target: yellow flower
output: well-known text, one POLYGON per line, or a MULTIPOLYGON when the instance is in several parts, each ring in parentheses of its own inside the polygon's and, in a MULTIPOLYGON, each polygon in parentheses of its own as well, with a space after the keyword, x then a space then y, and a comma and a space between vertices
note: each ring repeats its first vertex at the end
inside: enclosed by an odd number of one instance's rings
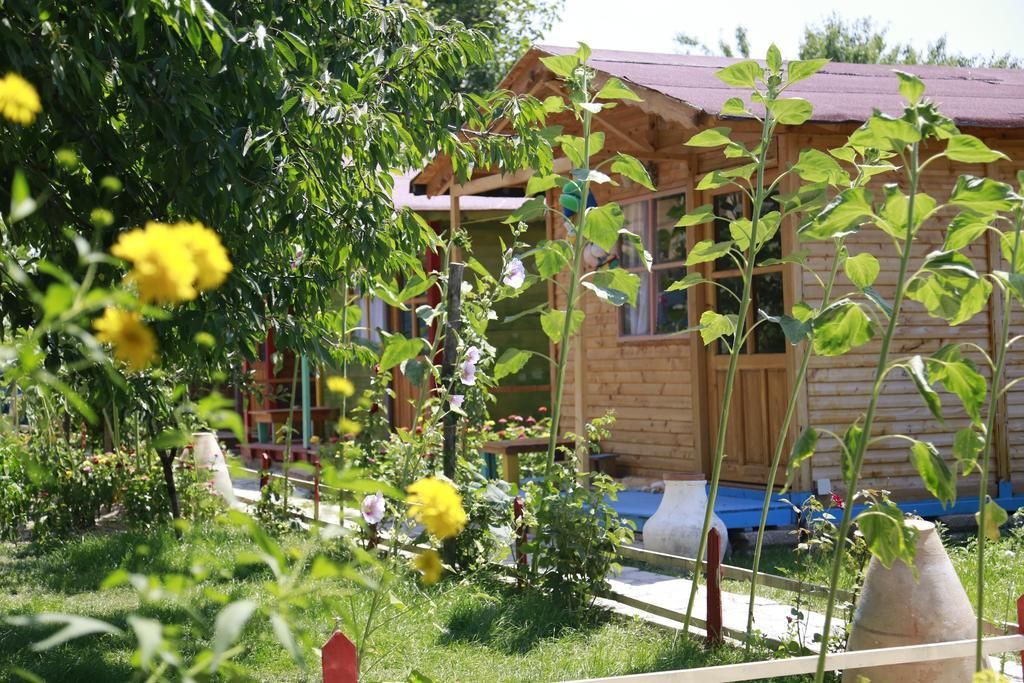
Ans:
POLYGON ((342 394, 347 397, 351 397, 355 392, 355 388, 352 382, 345 377, 341 376, 331 376, 327 378, 327 387, 332 392, 342 394))
POLYGON ((0 81, 0 113, 10 121, 24 125, 31 124, 42 110, 40 99, 38 93, 33 85, 19 75, 12 73, 7 73, 0 81))
POLYGON ((198 271, 197 275, 196 286, 199 291, 214 289, 222 284, 233 267, 226 250, 223 246, 217 233, 198 222, 190 223, 182 222, 172 226, 186 248, 191 252, 198 271))
POLYGON ((441 561, 437 552, 431 548, 415 556, 414 564, 416 568, 422 575, 422 580, 424 584, 431 585, 437 583, 440 578, 443 569, 441 561))
POLYGON ((410 508, 408 515, 424 525, 431 534, 440 539, 445 539, 458 535, 467 524, 467 517, 462 505, 462 499, 454 486, 446 481, 431 477, 419 480, 408 487, 410 508))
POLYGON ((133 266, 127 278, 137 283, 141 299, 146 302, 171 303, 194 299, 197 293, 194 284, 198 274, 198 269, 191 252, 182 242, 172 226, 151 221, 142 229, 136 229, 122 234, 110 251, 113 255, 131 262, 133 266))
POLYGON ((361 431, 362 427, 359 423, 346 417, 340 418, 337 429, 340 435, 350 434, 354 436, 358 435, 361 431))
POLYGON ((111 308, 107 308, 101 317, 92 322, 98 340, 113 345, 115 358, 126 363, 131 370, 141 370, 148 366, 153 360, 156 354, 157 343, 155 335, 141 320, 138 313, 111 308))

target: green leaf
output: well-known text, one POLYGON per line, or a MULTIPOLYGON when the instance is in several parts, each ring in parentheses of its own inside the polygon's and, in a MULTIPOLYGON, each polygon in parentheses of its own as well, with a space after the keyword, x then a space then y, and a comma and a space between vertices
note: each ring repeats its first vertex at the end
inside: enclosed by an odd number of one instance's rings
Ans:
POLYGON ((11 189, 11 197, 9 217, 9 222, 12 224, 27 217, 33 213, 37 207, 37 203, 31 196, 30 189, 25 174, 21 168, 15 168, 11 189))
POLYGON ((963 476, 968 476, 976 466, 978 457, 985 445, 985 437, 973 427, 968 426, 961 429, 956 432, 953 445, 953 454, 961 466, 963 476))
POLYGON ((771 258, 760 261, 757 265, 762 267, 769 266, 791 264, 803 264, 811 253, 809 249, 801 249, 793 252, 781 258, 771 258))
POLYGON ((596 94, 596 98, 603 99, 612 99, 642 102, 643 100, 637 95, 618 78, 614 77, 609 77, 596 94))
POLYGON ((775 101, 771 103, 770 108, 776 119, 779 124, 788 125, 801 125, 811 118, 813 111, 811 103, 805 99, 801 98, 783 98, 775 101))
POLYGON ((627 154, 619 153, 612 158, 612 162, 610 168, 611 172, 619 174, 639 184, 649 190, 654 191, 655 189, 647 170, 641 162, 635 158, 627 154))
POLYGON ((817 448, 819 437, 817 430, 811 426, 807 426, 802 431, 794 443, 789 455, 787 467, 787 472, 786 483, 783 489, 783 493, 792 485, 803 461, 813 456, 817 448))
POLYGON ((44 316, 44 320, 51 320, 59 316, 70 308, 74 300, 74 291, 66 285, 59 283, 52 283, 48 286, 42 301, 42 307, 44 316))
POLYGON ((880 266, 877 258, 867 251, 845 259, 843 264, 844 270, 847 276, 850 280, 859 290, 863 290, 871 286, 875 281, 880 271, 880 266))
POLYGON ((706 204, 698 207, 691 212, 681 217, 674 227, 687 227, 695 225, 704 224, 714 221, 716 217, 711 204, 706 204))
MULTIPOLYGON (((565 322, 566 314, 564 310, 552 309, 541 314, 540 319, 542 328, 545 333, 553 343, 557 344, 561 343, 562 332, 565 322)), ((570 336, 577 334, 585 317, 584 311, 575 308, 572 315, 572 320, 570 326, 570 336)))
POLYGON ((953 327, 971 319, 986 308, 992 287, 988 280, 952 273, 930 272, 925 276, 917 276, 907 286, 907 297, 924 305, 930 316, 944 319, 953 327))
POLYGON ((810 182, 823 182, 833 186, 848 185, 850 181, 850 176, 833 157, 815 149, 806 149, 801 151, 797 163, 792 166, 803 180, 810 182))
POLYGON ((568 78, 581 62, 576 55, 560 55, 556 56, 542 57, 540 60, 547 68, 555 74, 564 78, 568 78))
POLYGON ((497 360, 494 367, 493 374, 495 380, 499 381, 507 376, 513 375, 520 372, 533 355, 531 351, 514 348, 507 348, 497 360))
POLYGON ((284 649, 291 657, 294 662, 301 665, 303 661, 302 656, 302 650, 295 638, 291 628, 286 618, 280 613, 275 612, 270 615, 272 629, 278 641, 284 649))
POLYGON ((991 214, 1012 209, 1016 195, 1010 185, 986 178, 981 178, 969 175, 963 175, 958 178, 949 202, 955 206, 982 214, 991 214))
POLYGON ((565 178, 557 174, 549 174, 547 175, 533 175, 527 180, 526 195, 532 195, 560 186, 565 183, 565 178))
POLYGON ((813 220, 802 226, 799 231, 801 238, 821 240, 830 239, 839 234, 856 230, 860 224, 874 215, 871 203, 871 194, 867 189, 858 187, 845 190, 833 199, 813 220))
POLYGON ((787 80, 786 85, 788 86, 808 78, 816 73, 831 60, 823 58, 821 59, 801 60, 789 61, 787 68, 787 80))
POLYGON ((822 356, 835 356, 844 354, 854 348, 870 341, 876 332, 875 325, 858 304, 848 299, 843 299, 833 303, 819 313, 813 320, 813 347, 816 354, 822 356))
POLYGON ((920 99, 924 93, 925 89, 924 83, 915 75, 899 70, 893 70, 899 80, 899 93, 911 104, 916 104, 920 99))
POLYGON ((852 483, 854 471, 853 464, 853 459, 861 449, 864 436, 863 430, 858 424, 852 424, 847 429, 843 437, 843 449, 841 455, 841 473, 847 489, 852 489, 852 483))
POLYGON ((750 114, 747 110, 745 105, 742 99, 738 97, 731 97, 724 102, 721 108, 721 116, 749 116, 750 114))
POLYGON ((635 307, 640 284, 640 278, 637 274, 629 272, 620 268, 613 268, 593 272, 590 277, 582 281, 581 284, 595 293, 599 298, 612 304, 618 306, 628 303, 635 307))
POLYGON ((766 63, 769 69, 774 73, 778 73, 781 71, 782 63, 782 57, 779 49, 773 42, 769 47, 766 54, 766 63))
POLYGON ((851 135, 847 144, 855 148, 872 148, 884 151, 899 151, 908 145, 921 140, 921 133, 912 124, 901 118, 896 118, 876 112, 866 122, 851 135))
POLYGON ((1016 262, 1014 262, 1014 250, 1015 244, 1018 240, 1014 231, 1001 232, 1000 239, 1000 248, 1003 258, 1011 272, 1016 273, 1020 273, 1024 272, 1024 234, 1021 235, 1017 248, 1016 262))
POLYGON ((389 334, 382 331, 383 343, 383 349, 379 365, 381 371, 386 371, 407 360, 413 359, 424 351, 424 341, 420 338, 407 338, 400 334, 389 334))
POLYGON ((944 417, 942 413, 941 400, 938 394, 931 386, 926 375, 926 370, 924 361, 920 355, 916 355, 912 357, 904 368, 910 376, 921 396, 932 414, 940 423, 944 424, 944 417))
POLYGON ((694 272, 689 274, 673 283, 664 291, 668 292, 679 291, 684 291, 696 285, 708 282, 700 273, 694 272))
MULTIPOLYGON (((529 222, 544 215, 546 208, 546 204, 544 195, 539 195, 523 202, 518 209, 513 212, 501 222, 505 224, 513 224, 521 222, 529 222)), ((561 197, 566 196, 563 193, 561 197)))
POLYGON ((163 630, 162 625, 159 621, 133 614, 127 617, 127 621, 135 633, 137 645, 137 656, 143 669, 148 669, 153 658, 159 651, 163 641, 163 630))
POLYGON ((562 270, 572 259, 572 249, 569 244, 561 240, 546 240, 539 243, 533 254, 539 275, 545 279, 551 278, 562 270))
POLYGON ((68 641, 81 637, 98 633, 117 634, 123 633, 120 629, 106 622, 88 617, 64 614, 43 612, 31 615, 10 616, 5 619, 7 623, 17 626, 33 628, 57 625, 63 626, 58 631, 41 641, 32 644, 31 649, 36 652, 44 651, 60 645, 68 641))
POLYGON ((717 147, 730 144, 732 142, 729 136, 731 129, 726 127, 717 127, 703 130, 689 139, 684 145, 689 146, 707 148, 717 147))
MULTIPOLYGON (((909 196, 902 192, 894 182, 884 186, 885 199, 878 224, 879 228, 894 237, 901 240, 906 238, 909 210, 910 212, 909 196)), ((914 199, 913 214, 913 226, 912 233, 916 234, 922 224, 936 208, 936 200, 926 193, 917 193, 914 199)))
POLYGON ((701 315, 699 323, 699 328, 702 339, 705 345, 707 345, 724 336, 735 334, 736 326, 735 316, 729 316, 720 314, 714 311, 708 310, 701 315))
POLYGON ((229 604, 219 612, 215 620, 214 629, 213 648, 214 658, 210 671, 216 671, 221 659, 228 650, 233 647, 257 607, 257 603, 252 600, 239 600, 229 604))
POLYGON ((424 674, 417 670, 413 670, 407 678, 405 683, 437 683, 434 679, 424 674))
MULTIPOLYGON (((993 500, 989 497, 986 497, 985 510, 985 522, 983 532, 988 539, 994 542, 998 542, 1000 537, 1000 527, 1008 521, 1008 514, 993 500)), ((980 523, 979 513, 975 513, 976 523, 980 523)))
POLYGON ((624 225, 625 219, 622 209, 617 203, 609 203, 601 206, 591 207, 586 210, 584 225, 584 237, 608 252, 613 250, 617 242, 619 231, 624 225))
POLYGON ((950 160, 967 163, 987 163, 1002 159, 1008 159, 1007 155, 991 149, 977 137, 967 134, 959 134, 951 137, 947 142, 946 155, 950 160))
POLYGON ((881 563, 887 569, 891 568, 896 559, 900 559, 909 567, 913 566, 916 549, 917 529, 907 525, 900 509, 891 502, 886 501, 873 504, 857 516, 857 523, 869 550, 881 563))
POLYGON ((932 443, 915 440, 911 447, 910 460, 918 472, 928 491, 939 500, 943 507, 954 504, 956 500, 956 481, 955 476, 932 443))
POLYGON ((733 245, 733 242, 727 242, 715 243, 710 240, 701 240, 688 252, 685 266, 693 266, 698 264, 715 260, 729 253, 733 245))
POLYGON ((959 398, 966 412, 975 424, 981 424, 981 412, 987 393, 987 382, 968 359, 963 359, 955 346, 947 345, 927 360, 929 378, 932 383, 940 382, 945 389, 959 398))
POLYGON ((960 250, 972 243, 984 234, 995 219, 993 215, 978 214, 972 211, 962 211, 951 222, 943 246, 943 250, 960 250))
POLYGON ((738 87, 744 87, 753 89, 757 87, 757 83, 764 75, 762 68, 757 62, 750 60, 735 63, 716 72, 715 75, 718 79, 727 85, 738 87))
POLYGON ((623 227, 619 232, 619 237, 629 243, 634 252, 640 259, 645 271, 650 272, 653 261, 651 254, 645 247, 640 236, 623 227))

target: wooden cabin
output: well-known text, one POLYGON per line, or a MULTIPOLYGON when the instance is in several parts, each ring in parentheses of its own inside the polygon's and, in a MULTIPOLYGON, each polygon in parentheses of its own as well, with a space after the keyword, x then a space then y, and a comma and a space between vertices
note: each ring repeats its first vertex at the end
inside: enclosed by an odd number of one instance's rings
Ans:
MULTIPOLYGON (((597 202, 619 201, 632 231, 641 234, 655 261, 651 274, 644 273, 630 250, 620 244, 617 258, 643 277, 637 306, 616 308, 587 293, 582 303, 587 317, 572 349, 561 427, 578 431, 582 422, 615 410, 618 422, 602 449, 618 454, 620 473, 660 478, 709 471, 728 356, 719 345, 704 346, 697 335, 677 333, 697 323, 703 310, 717 307, 716 288, 706 285, 670 294, 665 288, 688 272, 683 264, 688 248, 728 226, 726 220, 751 212, 742 195, 728 189, 695 191, 702 175, 729 164, 720 151, 685 147, 682 143, 704 128, 728 125, 735 136, 753 143, 759 135, 758 122, 720 115, 724 100, 744 93, 720 83, 713 72, 737 60, 713 57, 595 50, 590 61, 600 83, 613 76, 625 81, 644 101, 624 103, 596 117, 595 129, 606 133, 605 150, 626 152, 644 161, 658 190, 653 193, 627 181, 619 187, 597 186, 597 202), (673 227, 681 212, 711 203, 723 222, 685 229, 673 227)), ((1024 163, 1024 71, 914 66, 905 68, 924 79, 929 97, 961 128, 1009 155, 1015 161, 967 165, 940 160, 926 168, 923 190, 946 197, 960 174, 976 174, 1011 182, 1024 163)), ((763 487, 800 353, 774 326, 761 326, 749 342, 740 365, 721 480, 737 489, 763 487)), ((772 175, 794 164, 801 149, 836 147, 877 108, 895 114, 903 108, 890 66, 832 64, 787 92, 807 99, 815 106, 813 118, 801 126, 781 126, 769 152, 772 175)), ((814 358, 799 403, 792 437, 808 424, 842 432, 866 407, 878 349, 877 341, 836 358, 814 358)), ((874 431, 908 434, 933 441, 950 462, 953 433, 968 423, 954 396, 942 395, 948 423, 943 428, 930 415, 908 377, 895 373, 886 385, 874 431)), ((997 330, 1000 300, 994 295, 987 311, 952 329, 911 300, 905 309, 895 354, 928 354, 948 342, 972 341, 989 349, 997 330)), ((1012 509, 1024 505, 1024 383, 1001 403, 990 490, 1012 509)), ((905 442, 890 439, 872 447, 864 464, 863 486, 892 490, 899 501, 930 500, 910 462, 905 442)), ((789 311, 797 301, 821 302, 818 282, 794 264, 756 269, 755 307, 774 313, 789 311)), ((480 168, 466 184, 452 186, 450 167, 440 158, 417 178, 434 195, 449 193, 454 208, 480 190, 524 185, 530 171, 501 175, 480 168)), ((501 87, 542 98, 566 93, 540 57, 575 52, 569 48, 540 46, 530 49, 505 78, 501 87)), ((837 449, 822 438, 817 455, 801 470, 797 489, 809 493, 843 490, 837 449)), ((869 229, 849 239, 850 253, 868 250, 882 262, 876 289, 891 301, 899 260, 882 232, 869 229)), ((800 245, 791 219, 770 248, 785 254, 802 247, 812 251, 807 264, 822 272, 831 256, 831 243, 809 242, 800 245)), ((916 239, 919 256, 941 247, 950 211, 927 222, 916 239)), ((977 240, 967 255, 983 270, 1001 267, 998 242, 990 237, 977 240)), ((727 282, 739 274, 728 263, 714 262, 696 268, 707 278, 727 282)), ((1017 351, 1009 363, 1010 379, 1024 375, 1024 351, 1017 351)), ((579 135, 579 125, 564 113, 549 121, 579 135)), ((565 234, 559 220, 549 216, 546 227, 549 238, 565 234)), ((959 481, 964 497, 977 491, 976 475, 959 481)), ((562 308, 561 289, 549 287, 550 302, 562 308)), ((796 176, 783 179, 782 193, 796 188, 796 176)), ((567 159, 555 159, 559 173, 569 170, 567 159)), ((915 504, 921 514, 935 513, 927 504, 915 504)), ((897 178, 878 177, 876 187, 897 178)), ((837 292, 851 287, 842 277, 837 292)))

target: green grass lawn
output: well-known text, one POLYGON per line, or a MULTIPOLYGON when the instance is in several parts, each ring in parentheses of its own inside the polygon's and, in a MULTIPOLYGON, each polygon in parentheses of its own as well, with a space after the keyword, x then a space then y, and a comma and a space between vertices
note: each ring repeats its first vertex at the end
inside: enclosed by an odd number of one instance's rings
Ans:
MULTIPOLYGON (((471 579, 450 579, 424 592, 411 580, 398 583, 396 599, 411 608, 400 617, 395 607, 385 617, 395 619, 381 629, 365 662, 364 681, 404 680, 414 668, 438 681, 553 681, 690 667, 742 661, 743 652, 727 647, 708 653, 697 644, 673 643, 673 634, 647 623, 598 610, 569 611, 550 598, 527 592, 481 576, 471 579)), ((0 614, 53 611, 90 615, 124 626, 126 616, 140 608, 134 591, 125 587, 97 590, 105 575, 119 567, 142 573, 186 572, 196 562, 210 568, 213 587, 235 599, 259 595, 265 576, 260 570, 235 570, 233 560, 235 554, 252 546, 244 535, 227 529, 204 529, 179 543, 170 532, 122 532, 89 534, 47 551, 12 545, 0 546, 0 614)), ((27 648, 44 634, 0 623, 0 678, 13 667, 28 669, 49 681, 122 681, 131 679, 131 639, 114 636, 90 636, 39 654, 27 648)), ((238 659, 264 681, 320 681, 317 656, 310 656, 311 669, 303 670, 293 664, 274 639, 265 620, 252 621, 243 636, 244 654, 238 659)), ((333 629, 333 615, 350 600, 345 586, 324 580, 301 615, 302 624, 321 643, 333 629)), ((175 607, 145 607, 142 612, 169 621, 175 617, 175 607)), ((212 615, 215 609, 197 592, 196 601, 212 615)), ((300 539, 289 537, 282 544, 296 546, 300 539)), ((354 597, 357 610, 363 597, 354 597)))

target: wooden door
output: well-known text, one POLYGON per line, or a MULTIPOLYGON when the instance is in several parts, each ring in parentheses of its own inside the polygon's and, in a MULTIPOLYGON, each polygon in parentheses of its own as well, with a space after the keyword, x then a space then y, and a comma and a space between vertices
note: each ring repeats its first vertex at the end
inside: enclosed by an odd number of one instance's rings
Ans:
MULTIPOLYGON (((789 394, 789 377, 786 353, 787 342, 779 326, 763 322, 749 335, 743 347, 735 380, 721 477, 723 481, 747 484, 765 484, 772 457, 789 394)), ((784 265, 755 267, 752 303, 745 322, 747 331, 760 319, 759 310, 771 315, 784 313, 784 265)), ((713 455, 721 412, 722 397, 729 361, 727 346, 720 341, 706 347, 707 363, 708 435, 709 451, 713 455)), ((717 219, 707 230, 713 230, 715 242, 730 240, 729 221, 752 215, 748 198, 741 192, 722 192, 711 197, 717 219)), ((708 265, 707 276, 740 296, 742 288, 741 272, 732 258, 724 257, 708 265)), ((737 314, 739 302, 716 286, 709 286, 708 303, 722 314, 737 314)), ((757 261, 780 257, 782 249, 782 230, 762 250, 757 261)), ((783 482, 785 468, 781 467, 777 482, 783 482)), ((774 206, 767 206, 765 212, 774 210, 774 206)))

